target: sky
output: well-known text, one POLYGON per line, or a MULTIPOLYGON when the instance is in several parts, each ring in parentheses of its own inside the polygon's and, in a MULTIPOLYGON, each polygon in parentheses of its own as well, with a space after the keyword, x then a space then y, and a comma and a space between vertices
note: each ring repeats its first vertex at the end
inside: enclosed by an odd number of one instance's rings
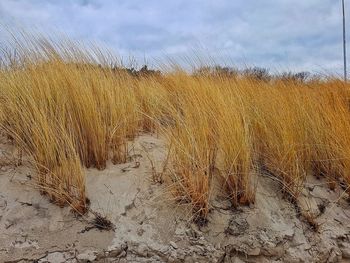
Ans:
MULTIPOLYGON (((342 29, 341 0, 175 0, 171 1, 161 0, 150 0, 146 1, 136 0, 0 0, 0 24, 20 24, 49 34, 55 31, 63 32, 73 39, 102 43, 124 57, 133 56, 140 61, 146 61, 151 64, 166 57, 178 58, 202 56, 209 57, 218 64, 228 64, 240 67, 244 65, 266 67, 274 71, 282 71, 286 70, 299 71, 305 70, 315 72, 341 74, 342 66, 342 29)), ((349 16, 348 23, 350 31, 350 1, 346 0, 347 4, 346 11, 349 16)))

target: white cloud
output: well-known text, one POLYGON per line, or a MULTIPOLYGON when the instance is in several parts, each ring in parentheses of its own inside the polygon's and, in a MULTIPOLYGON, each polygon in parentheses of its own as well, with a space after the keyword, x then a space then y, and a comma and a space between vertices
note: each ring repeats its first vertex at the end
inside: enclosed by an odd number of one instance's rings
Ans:
POLYGON ((198 51, 199 46, 204 47, 201 53, 206 52, 218 62, 231 61, 237 64, 251 64, 268 67, 273 69, 324 70, 336 73, 340 72, 342 62, 341 35, 341 12, 340 1, 328 0, 278 0, 253 1, 249 0, 215 0, 186 0, 171 1, 153 0, 146 1, 130 0, 64 0, 60 1, 50 0, 1 0, 0 5, 0 16, 5 23, 20 22, 28 27, 35 26, 41 30, 49 32, 54 28, 78 39, 95 40, 105 43, 124 55, 132 54, 138 57, 146 56, 150 58, 166 55, 174 56, 183 55, 191 56, 193 50, 198 51))

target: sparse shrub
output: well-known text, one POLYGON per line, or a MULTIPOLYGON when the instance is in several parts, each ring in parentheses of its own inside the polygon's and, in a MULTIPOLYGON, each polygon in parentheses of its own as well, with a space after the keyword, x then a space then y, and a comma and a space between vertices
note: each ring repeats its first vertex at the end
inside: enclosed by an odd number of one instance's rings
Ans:
POLYGON ((308 72, 296 72, 298 73, 290 72, 285 72, 280 75, 276 75, 277 79, 281 79, 283 81, 289 81, 306 82, 308 80, 311 74, 308 72))
POLYGON ((238 70, 231 67, 223 67, 219 65, 217 65, 213 67, 207 66, 200 67, 200 68, 194 71, 193 76, 199 76, 197 77, 206 76, 211 76, 231 77, 236 77, 239 75, 239 71, 238 70))
POLYGON ((246 69, 242 71, 242 75, 247 78, 250 78, 259 81, 265 81, 265 82, 269 81, 272 77, 270 74, 268 69, 259 67, 253 67, 251 68, 246 68, 246 69))

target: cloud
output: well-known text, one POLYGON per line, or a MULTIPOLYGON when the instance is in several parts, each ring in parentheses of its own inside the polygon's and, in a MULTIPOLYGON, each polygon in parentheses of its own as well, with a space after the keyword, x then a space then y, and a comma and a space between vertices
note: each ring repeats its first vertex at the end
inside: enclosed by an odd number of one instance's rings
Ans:
POLYGON ((1 0, 0 5, 0 16, 5 23, 17 22, 30 27, 36 27, 45 32, 51 32, 53 28, 66 33, 71 37, 86 40, 95 40, 105 43, 123 55, 132 55, 151 58, 167 55, 172 57, 183 56, 191 56, 192 52, 200 50, 219 62, 229 61, 238 65, 247 64, 268 67, 278 71, 283 69, 327 71, 340 74, 342 65, 342 46, 341 10, 340 1, 328 0, 311 0, 305 1, 283 0, 278 1, 274 0, 255 1, 249 0, 218 0, 214 1, 204 0, 184 0, 172 1, 150 0, 146 1, 134 0, 64 0, 60 1, 50 0, 1 0))

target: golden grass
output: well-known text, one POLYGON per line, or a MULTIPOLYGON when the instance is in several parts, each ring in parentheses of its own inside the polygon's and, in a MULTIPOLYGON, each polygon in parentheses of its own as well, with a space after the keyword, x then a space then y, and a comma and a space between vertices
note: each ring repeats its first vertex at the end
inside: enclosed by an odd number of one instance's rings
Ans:
POLYGON ((18 146, 31 156, 38 170, 38 184, 43 192, 60 205, 68 203, 79 212, 86 210, 85 182, 82 166, 104 169, 108 159, 115 163, 127 162, 128 141, 133 139, 139 131, 160 133, 169 143, 169 164, 166 170, 171 181, 171 189, 178 201, 190 203, 196 219, 205 219, 210 211, 211 198, 218 182, 234 206, 254 203, 257 171, 268 171, 280 181, 284 191, 296 199, 307 175, 325 176, 331 187, 336 187, 338 180, 350 185, 350 136, 349 87, 339 80, 317 80, 306 83, 280 80, 262 81, 246 76, 205 73, 192 75, 178 69, 161 75, 141 74, 135 76, 124 70, 98 65, 99 61, 108 61, 109 57, 97 49, 85 50, 71 43, 54 44, 49 41, 30 40, 32 49, 22 47, 19 57, 13 57, 6 52, 2 54, 8 64, 0 69, 0 124, 14 140, 18 146))
POLYGON ((68 202, 78 211, 83 213, 86 208, 85 185, 82 164, 87 167, 93 166, 99 169, 104 169, 109 158, 114 163, 126 162, 127 156, 127 141, 135 136, 138 130, 139 117, 139 111, 135 93, 134 80, 125 72, 114 72, 88 62, 87 57, 82 55, 81 61, 68 61, 64 54, 85 54, 77 47, 73 50, 56 50, 52 45, 38 41, 38 48, 34 53, 24 49, 26 56, 15 58, 22 63, 12 63, 0 71, 1 87, 0 95, 3 127, 22 149, 32 157, 38 171, 38 183, 43 193, 49 194, 50 198, 61 205, 68 202), (59 52, 63 53, 60 58, 59 52))

